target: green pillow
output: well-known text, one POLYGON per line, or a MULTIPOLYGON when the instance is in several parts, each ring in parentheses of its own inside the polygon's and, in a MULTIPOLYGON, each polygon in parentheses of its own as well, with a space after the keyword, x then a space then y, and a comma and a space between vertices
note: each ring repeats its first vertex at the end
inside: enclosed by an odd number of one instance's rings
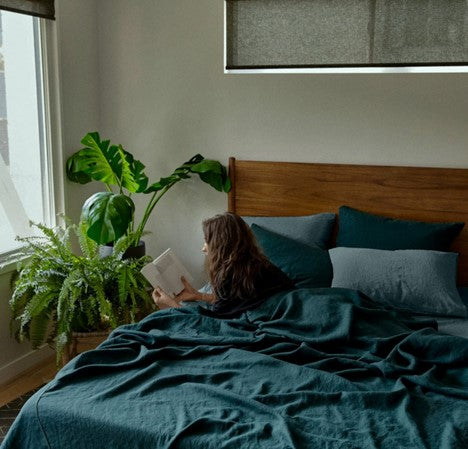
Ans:
POLYGON ((315 246, 310 246, 273 232, 255 224, 252 224, 251 228, 258 242, 264 253, 272 263, 279 267, 283 272, 287 274, 297 287, 330 287, 333 275, 331 261, 327 251, 315 246))
POLYGON ((448 251, 453 241, 462 230, 464 223, 459 222, 453 223, 432 223, 394 219, 371 214, 342 205, 339 209, 339 228, 336 245, 338 247, 345 247, 368 248, 389 250, 420 249, 440 251, 448 251))

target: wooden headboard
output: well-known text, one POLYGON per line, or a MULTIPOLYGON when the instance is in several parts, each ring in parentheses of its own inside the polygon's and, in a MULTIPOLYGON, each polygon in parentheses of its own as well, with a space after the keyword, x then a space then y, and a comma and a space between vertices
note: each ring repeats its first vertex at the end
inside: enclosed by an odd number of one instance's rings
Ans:
POLYGON ((251 161, 229 159, 229 171, 233 186, 228 197, 228 210, 242 215, 273 216, 285 216, 304 215, 325 212, 337 212, 340 205, 346 205, 372 213, 395 218, 437 222, 464 221, 466 225, 450 250, 460 253, 458 280, 459 285, 468 286, 468 169, 382 166, 251 161))

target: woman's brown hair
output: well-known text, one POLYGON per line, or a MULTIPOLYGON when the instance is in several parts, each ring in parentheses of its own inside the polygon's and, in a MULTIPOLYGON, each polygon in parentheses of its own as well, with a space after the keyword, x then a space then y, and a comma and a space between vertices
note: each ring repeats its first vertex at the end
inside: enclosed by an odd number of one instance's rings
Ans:
POLYGON ((255 282, 257 275, 262 268, 271 264, 259 248, 252 232, 249 227, 241 217, 233 213, 227 212, 203 221, 202 225, 205 241, 208 246, 207 267, 210 280, 217 300, 221 300, 230 298, 249 299, 255 294, 255 282))

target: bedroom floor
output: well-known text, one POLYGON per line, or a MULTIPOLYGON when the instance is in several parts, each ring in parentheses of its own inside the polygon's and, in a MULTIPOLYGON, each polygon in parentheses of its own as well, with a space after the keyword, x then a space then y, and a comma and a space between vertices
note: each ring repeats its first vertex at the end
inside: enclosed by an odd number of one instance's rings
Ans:
POLYGON ((30 369, 26 371, 10 382, 0 386, 0 445, 3 440, 9 428, 18 414, 22 407, 29 397, 43 385, 49 381, 54 377, 56 372, 55 361, 55 357, 51 357, 30 369))
POLYGON ((0 444, 1 444, 13 422, 23 406, 28 399, 36 392, 38 388, 37 388, 21 396, 8 403, 0 408, 0 444))

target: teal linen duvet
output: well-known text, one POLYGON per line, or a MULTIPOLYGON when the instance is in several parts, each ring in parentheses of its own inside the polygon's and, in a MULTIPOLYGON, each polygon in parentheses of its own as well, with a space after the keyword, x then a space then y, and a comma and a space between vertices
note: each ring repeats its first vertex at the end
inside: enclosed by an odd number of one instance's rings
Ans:
POLYGON ((35 394, 24 407, 0 449, 188 448, 283 449, 295 448, 424 449, 468 448, 468 339, 438 333, 427 323, 413 321, 406 315, 383 309, 354 291, 342 289, 301 289, 272 296, 260 308, 244 313, 239 319, 225 320, 205 316, 201 307, 170 309, 154 313, 137 324, 120 327, 97 349, 80 355, 61 370, 55 379, 35 394))

